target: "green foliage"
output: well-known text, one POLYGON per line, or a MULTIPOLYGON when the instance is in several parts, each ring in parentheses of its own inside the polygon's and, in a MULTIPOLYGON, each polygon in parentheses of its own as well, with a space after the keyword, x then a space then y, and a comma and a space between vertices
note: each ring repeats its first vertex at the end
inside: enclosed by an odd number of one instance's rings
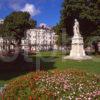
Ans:
POLYGON ((23 37, 26 30, 30 28, 34 28, 36 25, 36 21, 35 21, 30 18, 30 14, 27 12, 23 12, 19 11, 17 12, 13 12, 5 18, 3 28, 0 30, 2 34, 2 36, 10 36, 14 37, 18 40, 22 38, 23 37))
POLYGON ((61 28, 63 27, 59 24, 57 24, 57 25, 53 27, 53 28, 55 32, 58 36, 58 38, 56 42, 56 43, 58 46, 62 46, 63 44, 63 46, 67 44, 68 42, 69 44, 70 39, 68 35, 66 33, 66 29, 65 28, 61 28))
POLYGON ((90 45, 94 42, 97 42, 97 44, 100 40, 100 36, 90 36, 92 37, 87 37, 86 42, 89 46, 90 45))
POLYGON ((29 20, 30 28, 34 28, 37 24, 37 22, 35 20, 31 19, 29 20))
POLYGON ((73 30, 72 27, 73 29, 74 19, 77 18, 80 22, 80 28, 82 33, 84 37, 92 35, 100 35, 100 5, 99 7, 100 3, 100 0, 94 0, 96 1, 92 0, 64 0, 63 5, 62 3, 61 18, 60 25, 61 23, 62 27, 65 27, 67 31, 68 34, 71 35, 73 34, 73 30))
POLYGON ((57 24, 57 25, 53 27, 53 29, 56 33, 58 35, 62 33, 62 31, 61 27, 62 29, 61 25, 57 24))
POLYGON ((57 25, 53 27, 53 29, 58 36, 56 43, 58 46, 62 45, 62 30, 60 25, 58 23, 57 25))
POLYGON ((94 37, 94 40, 96 36, 100 36, 100 5, 99 7, 100 3, 100 0, 94 0, 96 1, 92 0, 64 0, 63 5, 62 3, 61 15, 61 19, 59 23, 60 24, 57 24, 55 28, 56 28, 55 31, 59 36, 58 39, 57 43, 59 44, 57 45, 62 45, 62 40, 63 42, 62 36, 63 32, 62 32, 59 30, 66 29, 66 32, 64 33, 68 34, 66 37, 66 41, 68 41, 67 45, 69 42, 70 44, 70 40, 69 37, 73 35, 73 30, 74 20, 75 18, 79 20, 80 24, 80 29, 81 33, 84 38, 85 44, 86 45, 91 44, 88 42, 94 42, 92 41, 94 37))

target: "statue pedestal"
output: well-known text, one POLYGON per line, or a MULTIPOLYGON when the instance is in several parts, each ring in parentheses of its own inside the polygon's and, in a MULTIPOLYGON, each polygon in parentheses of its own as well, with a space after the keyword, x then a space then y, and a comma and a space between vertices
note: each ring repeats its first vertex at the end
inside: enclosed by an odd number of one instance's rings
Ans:
POLYGON ((72 42, 70 54, 69 56, 65 56, 64 59, 68 59, 81 60, 91 59, 91 57, 86 55, 85 53, 84 46, 83 37, 80 36, 82 35, 74 35, 72 39, 72 42))

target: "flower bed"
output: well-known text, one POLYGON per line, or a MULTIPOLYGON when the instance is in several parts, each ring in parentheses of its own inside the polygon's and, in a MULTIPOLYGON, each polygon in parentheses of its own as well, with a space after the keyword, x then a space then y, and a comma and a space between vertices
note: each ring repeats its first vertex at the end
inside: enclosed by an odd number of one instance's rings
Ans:
POLYGON ((53 71, 47 72, 40 71, 42 72, 30 73, 28 74, 20 77, 9 82, 9 83, 4 91, 4 100, 7 100, 5 99, 9 98, 9 100, 18 100, 18 98, 20 98, 19 100, 73 100, 100 100, 100 78, 95 75, 92 75, 88 73, 77 70, 70 70, 62 71, 57 70, 53 71))

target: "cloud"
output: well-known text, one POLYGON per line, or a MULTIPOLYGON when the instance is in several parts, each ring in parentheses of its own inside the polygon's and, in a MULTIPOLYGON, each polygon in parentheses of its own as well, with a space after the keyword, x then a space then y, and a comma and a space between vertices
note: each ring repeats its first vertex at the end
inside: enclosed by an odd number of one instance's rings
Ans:
POLYGON ((10 1, 9 2, 9 7, 13 9, 14 10, 19 10, 25 5, 26 1, 24 0, 12 0, 10 1))
POLYGON ((25 11, 30 13, 31 16, 34 16, 40 13, 40 10, 36 8, 34 4, 32 4, 26 3, 24 7, 24 8, 21 9, 21 11, 25 12, 25 11))
POLYGON ((15 11, 21 11, 25 12, 25 11, 30 13, 31 16, 34 16, 40 13, 40 10, 39 9, 35 7, 35 5, 27 2, 27 0, 12 0, 12 2, 9 1, 9 7, 15 11))

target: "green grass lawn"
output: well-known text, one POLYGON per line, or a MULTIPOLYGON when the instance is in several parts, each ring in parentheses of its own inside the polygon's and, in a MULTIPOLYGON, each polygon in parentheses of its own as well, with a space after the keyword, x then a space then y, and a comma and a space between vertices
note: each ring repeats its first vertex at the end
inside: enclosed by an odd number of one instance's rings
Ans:
POLYGON ((42 60, 42 62, 44 66, 44 68, 45 66, 47 70, 50 69, 50 70, 55 69, 61 69, 62 70, 71 68, 75 69, 79 69, 87 71, 91 73, 93 73, 100 74, 100 56, 93 56, 93 59, 89 60, 79 61, 69 60, 65 60, 62 58, 66 55, 64 53, 58 52, 53 52, 55 53, 49 52, 42 52, 38 54, 38 56, 43 57, 45 58, 42 60), (46 57, 47 59, 49 61, 46 61, 46 57), (53 57, 50 59, 48 58, 53 57))
MULTIPOLYGON (((100 74, 100 56, 93 56, 93 59, 92 60, 78 61, 70 60, 66 60, 62 59, 65 55, 66 54, 61 52, 55 51, 57 52, 42 52, 38 53, 35 57, 35 55, 31 55, 32 59, 33 57, 33 62, 36 63, 36 57, 39 58, 41 58, 41 64, 40 62, 41 66, 42 66, 46 69, 44 70, 48 70, 46 71, 51 70, 58 69, 63 70, 71 68, 72 69, 78 69, 88 71, 90 73, 100 74)), ((0 74, 1 75, 0 77, 3 79, 1 80, 0 81, 0 87, 4 85, 3 84, 7 83, 8 81, 12 79, 22 75, 26 73, 21 72, 21 73, 18 74, 20 75, 16 75, 16 73, 4 73, 4 75, 0 74), (13 77, 11 78, 5 79, 9 76, 13 77), (4 76, 4 80, 3 78, 4 76)))

